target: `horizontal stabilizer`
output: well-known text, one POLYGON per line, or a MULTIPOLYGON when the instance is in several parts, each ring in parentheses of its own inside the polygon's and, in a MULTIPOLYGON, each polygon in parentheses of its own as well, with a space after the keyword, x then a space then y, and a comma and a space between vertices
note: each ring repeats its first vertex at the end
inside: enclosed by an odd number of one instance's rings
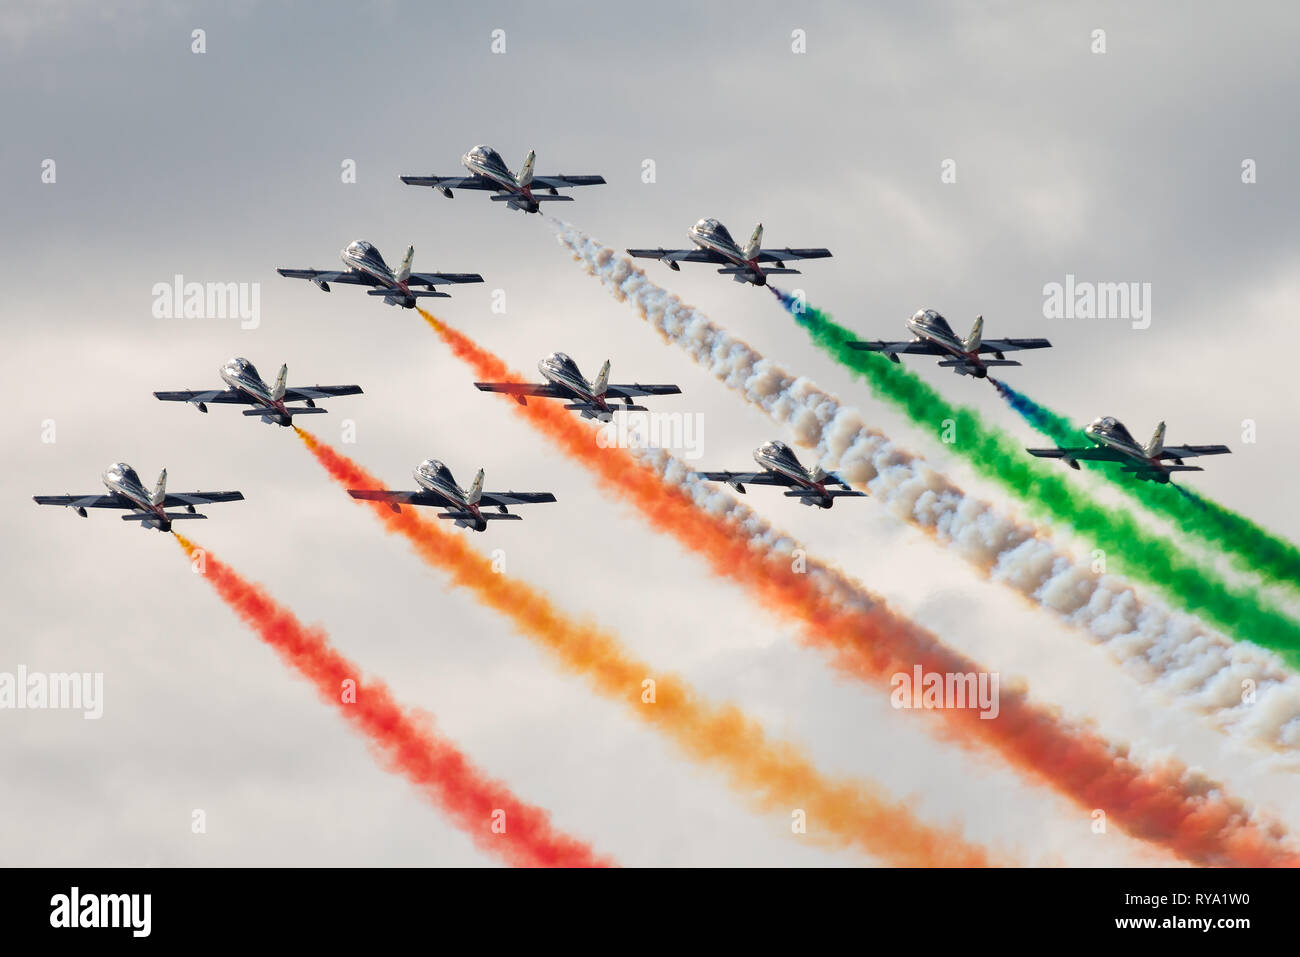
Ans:
MULTIPOLYGON (((291 407, 287 407, 287 411, 291 416, 295 415, 312 414, 322 414, 327 413, 327 409, 320 407, 303 407, 299 408, 291 407)), ((260 416, 277 417, 281 414, 277 410, 262 408, 242 410, 242 414, 246 416, 260 416)))
POLYGON ((844 497, 866 497, 867 493, 857 490, 835 489, 828 489, 824 494, 814 489, 797 488, 785 491, 783 494, 787 497, 813 497, 818 498, 827 497, 831 498, 844 497))
POLYGON ((1155 475, 1165 472, 1174 472, 1205 471, 1202 467, 1198 466, 1182 465, 1163 465, 1159 468, 1149 468, 1126 466, 1119 471, 1129 473, 1155 475))
MULTIPOLYGON (((155 522, 159 521, 159 517, 155 513, 139 512, 121 516, 122 521, 155 522)), ((183 512, 181 513, 165 513, 165 517, 168 521, 200 519, 207 519, 205 514, 183 512)))
MULTIPOLYGON (((536 194, 531 198, 536 202, 567 201, 573 201, 573 196, 563 195, 536 194)), ((490 197, 491 201, 512 202, 523 200, 517 194, 502 194, 498 193, 490 197)))
POLYGON ((444 293, 431 290, 411 290, 407 292, 394 288, 388 289, 380 289, 368 290, 367 294, 371 296, 389 296, 395 298, 420 298, 429 297, 450 298, 449 294, 444 293))
MULTIPOLYGON (((487 521, 500 520, 523 520, 522 515, 512 513, 484 512, 477 517, 487 521)), ((460 521, 476 521, 475 516, 468 512, 438 512, 436 518, 460 521)))
MULTIPOLYGON (((1021 362, 1013 360, 983 359, 982 364, 987 367, 1002 366, 1022 366, 1021 362)), ((936 364, 941 367, 946 367, 963 366, 968 364, 967 360, 961 359, 949 359, 940 361, 936 364)))
MULTIPOLYGON (((756 270, 764 275, 783 274, 801 274, 799 270, 787 267, 783 268, 770 267, 772 268, 761 268, 756 270)), ((718 274, 733 275, 744 273, 752 273, 756 271, 749 267, 733 267, 722 268, 718 270, 718 274)))
MULTIPOLYGON (((618 404, 611 402, 609 406, 610 411, 649 411, 648 407, 637 405, 618 404)), ((604 412, 598 407, 593 405, 581 404, 565 404, 564 409, 579 411, 604 412)))

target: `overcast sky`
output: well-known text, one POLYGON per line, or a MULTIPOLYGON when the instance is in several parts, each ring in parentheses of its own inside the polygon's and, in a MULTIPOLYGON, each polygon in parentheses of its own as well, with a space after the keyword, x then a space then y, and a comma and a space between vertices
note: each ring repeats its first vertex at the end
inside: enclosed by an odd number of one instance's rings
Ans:
MULTIPOLYGON (((217 388, 223 360, 246 355, 269 377, 286 361, 291 385, 359 382, 366 394, 332 401, 310 424, 329 442, 355 422, 349 454, 399 489, 422 458, 442 458, 465 483, 484 466, 488 488, 552 489, 560 500, 474 538, 476 548, 504 548, 510 573, 545 589, 570 613, 599 620, 653 667, 680 672, 715 700, 739 702, 777 736, 803 744, 824 770, 876 781, 931 820, 1032 862, 1114 864, 1168 860, 1114 832, 1100 839, 1062 797, 1023 781, 990 756, 938 742, 932 716, 891 710, 881 691, 841 680, 787 621, 775 620, 537 436, 503 401, 483 394, 416 315, 338 286, 330 295, 275 274, 276 266, 332 268, 349 240, 372 240, 394 264, 413 243, 416 269, 483 273, 434 311, 527 373, 550 350, 568 351, 590 376, 610 357, 614 380, 681 384, 656 410, 703 413, 703 466, 743 470, 760 441, 787 437, 652 332, 569 260, 548 223, 463 191, 452 200, 399 183, 399 174, 457 174, 468 147, 491 143, 514 169, 533 147, 538 173, 602 173, 608 182, 552 209, 612 246, 680 246, 695 219, 715 215, 743 239, 761 219, 769 245, 830 247, 797 278, 811 300, 868 338, 901 338, 914 309, 939 308, 962 334, 983 313, 986 335, 1052 338, 1006 380, 1080 422, 1112 413, 1144 439, 1162 418, 1172 443, 1226 443, 1234 450, 1185 482, 1292 539, 1300 538, 1293 364, 1300 346, 1296 99, 1300 12, 1281 4, 790 4, 776 2, 613 4, 186 3, 64 2, 0 12, 1 161, 9 250, 1 257, 5 383, 0 669, 104 672, 104 715, 0 711, 2 859, 11 864, 495 864, 397 777, 194 576, 168 537, 33 504, 33 493, 96 492, 109 462, 129 461, 149 483, 165 465, 172 490, 241 488, 248 501, 208 508, 193 537, 313 623, 522 797, 551 809, 558 824, 630 865, 857 864, 867 859, 791 837, 785 814, 764 815, 616 704, 603 700, 352 505, 286 429, 153 400, 152 390, 217 388), (1043 285, 1070 275, 1089 281, 1151 283, 1151 321, 1043 318, 1043 285), (180 273, 187 281, 260 284, 260 321, 155 318, 152 287, 180 273), (193 809, 207 812, 207 834, 190 833, 193 809)), ((959 648, 1146 755, 1176 753, 1300 829, 1296 779, 1137 687, 1101 651, 865 499, 815 511, 760 491, 748 503, 959 648)), ((676 274, 651 261, 647 272, 736 334, 865 411, 868 421, 968 482, 969 471, 816 350, 766 293, 688 265, 676 274)), ((910 361, 928 381, 1032 442, 988 386, 910 361)))

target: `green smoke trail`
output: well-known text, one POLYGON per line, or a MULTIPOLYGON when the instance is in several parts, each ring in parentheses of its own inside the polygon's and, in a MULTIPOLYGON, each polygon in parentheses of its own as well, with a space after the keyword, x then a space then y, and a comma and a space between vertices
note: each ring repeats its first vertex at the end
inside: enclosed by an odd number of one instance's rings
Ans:
POLYGON ((972 409, 952 405, 912 372, 878 354, 846 348, 846 344, 859 338, 824 313, 773 289, 795 320, 805 328, 816 344, 865 381, 876 396, 896 405, 914 422, 950 432, 955 438, 948 446, 961 454, 982 474, 998 482, 1022 500, 1032 512, 1069 525, 1103 549, 1109 561, 1122 556, 1126 575, 1151 584, 1189 611, 1207 618, 1224 630, 1278 652, 1293 666, 1300 667, 1300 626, 1258 596, 1226 584, 1210 569, 1186 557, 1174 543, 1141 527, 1132 516, 1097 503, 1084 492, 1073 488, 1065 478, 1031 457, 1010 435, 988 424, 972 409))
MULTIPOLYGON (((1277 582, 1292 585, 1300 584, 1300 549, 1262 528, 1243 516, 1212 501, 1177 486, 1140 481, 1128 473, 1105 467, 1096 469, 1153 512, 1171 519, 1182 530, 1212 544, 1230 549, 1232 557, 1241 565, 1277 582)), ((1001 382, 993 382, 998 391, 1029 424, 1059 446, 1088 447, 1086 437, 1065 418, 1001 382)), ((1086 462, 1094 466, 1103 466, 1098 462, 1086 462)))

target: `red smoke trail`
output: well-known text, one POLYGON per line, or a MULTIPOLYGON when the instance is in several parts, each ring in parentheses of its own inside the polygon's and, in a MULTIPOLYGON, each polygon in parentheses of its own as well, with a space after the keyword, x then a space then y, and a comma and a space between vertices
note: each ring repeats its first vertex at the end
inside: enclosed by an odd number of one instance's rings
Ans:
MULTIPOLYGON (((507 617, 519 631, 549 650, 567 669, 582 676, 599 693, 630 708, 633 714, 670 737, 691 759, 724 771, 731 786, 767 812, 805 812, 809 837, 824 842, 829 836, 901 866, 987 866, 991 857, 954 830, 923 825, 906 804, 890 799, 867 782, 830 778, 818 771, 799 747, 768 739, 762 727, 734 706, 710 704, 678 676, 658 672, 630 655, 612 635, 566 616, 543 593, 521 581, 497 572, 489 561, 458 536, 421 517, 412 506, 392 511, 385 502, 365 501, 388 530, 403 535, 423 560, 445 570, 480 602, 507 617), (653 681, 654 698, 645 698, 647 679, 653 681)), ((346 488, 380 488, 382 484, 356 463, 296 426, 295 431, 334 480, 346 488)))
POLYGON ((178 541, 222 599, 290 665, 313 684, 324 701, 332 705, 365 736, 388 769, 404 775, 482 849, 501 856, 510 865, 564 867, 610 866, 590 846, 555 829, 546 810, 522 802, 504 785, 485 776, 456 747, 433 730, 430 716, 400 707, 383 682, 362 679, 360 669, 331 646, 324 631, 302 625, 290 610, 278 604, 263 590, 178 534, 178 541), (505 833, 494 833, 493 824, 505 827, 505 833))
MULTIPOLYGON (((824 577, 835 581, 832 590, 819 586, 813 575, 794 571, 788 558, 757 545, 739 525, 698 508, 687 495, 625 449, 598 447, 595 433, 572 414, 543 399, 513 407, 559 446, 602 478, 601 487, 615 491, 690 551, 708 562, 715 573, 743 584, 771 608, 804 624, 806 641, 829 651, 836 666, 858 678, 878 684, 899 673, 911 675, 916 664, 931 674, 977 674, 987 669, 942 644, 937 636, 890 611, 882 600, 836 570, 823 567, 824 577)), ((1194 863, 1244 866, 1300 865, 1300 854, 1287 844, 1281 826, 1254 821, 1247 806, 1174 761, 1143 767, 1096 733, 1067 723, 1054 712, 1034 705, 1025 692, 1001 688, 999 717, 985 720, 975 708, 938 708, 958 742, 983 741, 1027 777, 1044 783, 1071 798, 1086 816, 1098 809, 1132 836, 1161 846, 1194 863)), ((427 322, 481 380, 526 382, 500 359, 420 309, 427 322)))

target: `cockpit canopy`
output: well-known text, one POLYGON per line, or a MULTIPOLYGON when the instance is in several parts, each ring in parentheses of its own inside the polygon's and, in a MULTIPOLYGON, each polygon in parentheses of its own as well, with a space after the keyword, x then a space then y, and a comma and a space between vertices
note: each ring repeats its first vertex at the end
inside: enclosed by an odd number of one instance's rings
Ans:
POLYGON ((773 459, 782 459, 794 464, 798 464, 797 458, 788 445, 781 441, 777 440, 772 440, 763 444, 758 451, 764 456, 773 459))
POLYGON ((494 149, 485 145, 476 145, 466 155, 467 159, 482 165, 505 168, 505 164, 499 153, 494 149))
POLYGON ((450 480, 451 476, 449 469, 439 460, 431 459, 425 459, 417 468, 417 472, 423 473, 430 476, 436 476, 450 480))
POLYGON ((936 311, 931 309, 925 309, 916 311, 912 318, 913 322, 945 333, 952 334, 951 328, 944 317, 936 311))
POLYGON ((1136 444, 1125 426, 1115 418, 1110 416, 1096 418, 1088 427, 1087 432, 1102 433, 1136 444))
POLYGON ((228 360, 224 367, 224 371, 232 376, 256 379, 261 379, 254 365, 247 359, 240 357, 235 357, 228 360))
POLYGON ((735 245, 734 240, 727 229, 717 219, 709 218, 702 218, 692 228, 692 232, 703 235, 708 235, 719 241, 735 245))
POLYGON ((106 475, 115 481, 128 484, 133 483, 137 485, 141 485, 138 475, 133 468, 126 464, 121 462, 111 464, 106 471, 106 475))
POLYGON ((369 242, 357 240, 351 243, 345 248, 345 254, 351 258, 364 259, 387 268, 386 264, 378 250, 369 242))

